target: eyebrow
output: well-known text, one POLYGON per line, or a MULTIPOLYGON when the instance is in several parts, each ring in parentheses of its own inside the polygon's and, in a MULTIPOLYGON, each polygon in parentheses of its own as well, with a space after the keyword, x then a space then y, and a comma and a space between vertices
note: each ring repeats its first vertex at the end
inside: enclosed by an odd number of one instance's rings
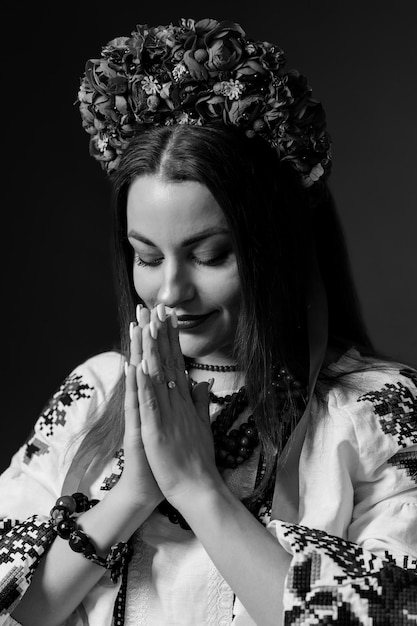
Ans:
MULTIPOLYGON (((182 247, 186 247, 197 243, 209 237, 220 234, 228 234, 231 232, 225 228, 220 228, 210 228, 206 229, 195 235, 182 241, 180 245, 182 247)), ((132 238, 144 243, 149 246, 153 247, 157 247, 154 243, 133 229, 128 232, 128 238, 132 238)))

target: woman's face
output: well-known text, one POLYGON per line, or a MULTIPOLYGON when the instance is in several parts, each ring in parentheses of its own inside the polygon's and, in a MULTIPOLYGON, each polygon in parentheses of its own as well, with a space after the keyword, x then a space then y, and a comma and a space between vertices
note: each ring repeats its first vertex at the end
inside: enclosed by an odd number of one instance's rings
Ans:
POLYGON ((213 363, 229 358, 236 329, 240 299, 240 283, 236 260, 227 223, 220 207, 206 186, 193 181, 175 183, 165 182, 155 175, 145 175, 137 178, 130 186, 127 203, 127 227, 128 239, 134 251, 133 278, 136 292, 149 309, 160 302, 170 309, 175 308, 179 321, 181 347, 184 354, 193 358, 210 356, 213 363))

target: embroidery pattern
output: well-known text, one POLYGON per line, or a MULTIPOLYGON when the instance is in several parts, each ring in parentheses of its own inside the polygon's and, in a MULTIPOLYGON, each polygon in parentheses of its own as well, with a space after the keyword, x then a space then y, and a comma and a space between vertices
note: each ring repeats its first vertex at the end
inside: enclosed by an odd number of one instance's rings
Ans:
POLYGON ((35 436, 31 437, 26 444, 24 455, 24 463, 28 464, 31 460, 34 455, 40 456, 47 453, 49 450, 49 446, 43 442, 35 436))
MULTIPOLYGON (((1 519, 0 520, 0 536, 10 531, 13 527, 19 523, 19 521, 15 519, 11 518, 3 518, 1 519)), ((0 550, 1 552, 1 547, 0 550)))
MULTIPOLYGON (((128 577, 126 589, 126 593, 122 596, 122 588, 119 592, 118 603, 125 605, 127 617, 125 621, 126 626, 135 626, 146 623, 148 618, 151 599, 151 577, 153 553, 153 548, 142 539, 142 528, 134 533, 132 539, 134 550, 132 558, 128 566, 128 577)), ((123 623, 115 622, 115 626, 123 626, 123 623)))
POLYGON ((331 624, 363 626, 372 622, 373 626, 404 626, 414 624, 417 617, 417 564, 415 560, 408 569, 399 567, 393 563, 393 557, 386 553, 386 559, 380 558, 354 544, 339 538, 328 535, 324 532, 297 525, 283 524, 284 534, 290 542, 295 554, 288 576, 284 600, 286 625, 296 625, 331 624))
MULTIPOLYGON (((68 408, 75 402, 81 399, 90 398, 93 388, 87 384, 82 382, 82 375, 73 374, 67 377, 57 392, 52 397, 42 412, 38 422, 39 430, 44 433, 46 437, 50 437, 54 434, 56 426, 65 426, 68 408)), ((24 452, 24 463, 28 465, 34 456, 39 456, 49 453, 49 445, 37 437, 35 433, 33 433, 27 440, 24 452)))
MULTIPOLYGON (((373 404, 375 413, 379 418, 380 425, 383 431, 387 435, 391 435, 397 442, 399 446, 404 447, 417 443, 417 399, 408 387, 398 381, 395 383, 387 383, 379 390, 366 393, 359 397, 357 401, 369 401, 373 404)), ((412 369, 401 370, 401 373, 413 380, 414 375, 412 369)))
POLYGON ((405 470, 407 475, 417 484, 417 452, 413 451, 409 451, 411 452, 398 453, 388 460, 388 464, 389 463, 395 466, 400 469, 405 470))
POLYGON ((234 612, 235 595, 230 587, 212 563, 207 582, 207 626, 229 626, 234 612))
POLYGON ((82 375, 72 374, 66 378, 66 379, 59 389, 52 397, 43 411, 39 420, 39 429, 48 437, 52 436, 57 426, 64 426, 66 422, 66 416, 68 408, 75 402, 81 399, 91 398, 92 387, 87 384, 82 382, 82 375))
POLYGON ((102 485, 101 484, 100 490, 104 490, 107 491, 111 489, 118 481, 123 471, 124 463, 124 451, 122 448, 115 453, 114 458, 117 459, 117 462, 115 470, 110 476, 105 478, 102 485))
POLYGON ((33 573, 39 563, 41 557, 45 553, 55 536, 53 529, 49 522, 42 521, 35 515, 22 522, 6 518, 1 521, 0 532, 0 615, 5 615, 7 610, 12 610, 13 606, 26 590, 29 584, 33 573))

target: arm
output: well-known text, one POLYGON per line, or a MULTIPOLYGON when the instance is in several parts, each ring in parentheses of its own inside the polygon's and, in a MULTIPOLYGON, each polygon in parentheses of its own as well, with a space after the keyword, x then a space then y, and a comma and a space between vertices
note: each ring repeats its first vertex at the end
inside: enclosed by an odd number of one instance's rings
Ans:
MULTIPOLYGON (((105 573, 104 569, 88 560, 81 554, 73 552, 65 540, 56 537, 47 554, 34 573, 30 586, 12 615, 24 626, 59 626, 72 613, 91 589, 105 573)), ((127 541, 135 530, 145 521, 154 508, 153 504, 143 504, 140 508, 133 500, 130 494, 126 493, 122 483, 120 482, 109 492, 101 502, 78 518, 78 523, 91 538, 99 555, 106 556, 111 545, 119 541, 127 541)))
POLYGON ((273 520, 268 527, 280 543, 293 555, 284 595, 287 622, 299 620, 308 625, 327 618, 327 623, 339 623, 347 619, 359 624, 379 622, 381 615, 387 624, 411 624, 417 617, 417 486, 414 468, 417 457, 417 374, 408 368, 385 367, 362 376, 360 396, 353 386, 350 391, 335 395, 328 406, 328 415, 318 421, 314 441, 320 440, 322 445, 307 444, 304 456, 302 476, 303 506, 304 517, 299 525, 273 520), (344 475, 350 480, 354 489, 353 510, 348 516, 342 509, 343 495, 350 492, 340 486, 344 475))
MULTIPOLYGON (((110 546, 120 541, 126 541, 150 514, 163 497, 150 471, 143 449, 139 424, 135 368, 131 364, 126 371, 125 428, 124 446, 125 466, 122 476, 116 485, 96 506, 78 517, 78 524, 90 537, 99 555, 104 556, 108 553, 110 546)), ((73 611, 106 571, 70 549, 68 542, 57 537, 53 542, 47 554, 34 574, 30 587, 12 614, 23 624, 50 626, 61 624, 73 611)), ((131 361, 136 362, 141 349, 139 328, 132 336, 131 361)), ((39 480, 45 480, 45 472, 41 472, 39 480)))
MULTIPOLYGON (((97 404, 102 400, 104 392, 94 374, 97 362, 79 367, 68 376, 56 394, 51 398, 35 425, 32 435, 14 456, 10 466, 0 478, 0 544, 2 556, 0 570, 0 614, 5 615, 15 607, 27 589, 32 576, 54 539, 55 535, 48 520, 48 514, 60 492, 61 485, 67 470, 65 452, 73 439, 85 425, 87 419, 97 408, 97 404)), ((111 360, 114 367, 114 354, 111 360)))
POLYGON ((378 623, 382 617, 384 624, 400 624, 404 626, 413 624, 417 618, 417 563, 416 559, 406 557, 402 564, 410 567, 401 567, 395 564, 395 560, 387 551, 382 559, 360 545, 329 534, 323 531, 275 520, 271 523, 270 528, 282 545, 286 545, 293 555, 284 592, 284 609, 287 624, 295 624, 314 625, 318 623, 335 624, 345 623, 362 625, 378 623))
MULTIPOLYGON (((286 618, 297 623, 297 614, 307 619, 309 612, 313 615, 314 605, 327 602, 326 585, 330 584, 327 574, 333 582, 330 605, 324 607, 325 615, 339 611, 338 592, 350 585, 353 590, 357 583, 356 574, 350 579, 348 566, 341 579, 341 569, 330 569, 328 549, 334 546, 344 572, 344 552, 363 557, 365 565, 357 575, 366 577, 373 572, 372 565, 376 563, 376 557, 358 545, 350 544, 346 548, 342 539, 300 526, 293 526, 277 521, 272 523, 269 528, 278 542, 256 521, 239 501, 226 489, 215 465, 207 407, 207 390, 204 384, 196 387, 191 400, 182 377, 183 369, 175 332, 168 325, 168 343, 163 325, 159 324, 157 340, 153 338, 148 328, 144 328, 144 345, 145 369, 138 368, 138 385, 145 450, 154 475, 164 495, 183 515, 208 552, 211 558, 258 626, 280 623, 282 616, 282 599, 284 594, 286 618), (314 555, 304 559, 304 537, 312 538, 307 543, 314 546, 314 555), (166 380, 176 380, 176 388, 167 389, 166 380), (312 604, 308 606, 306 595, 310 589, 312 604), (326 584, 319 584, 322 576, 326 584)), ((344 604, 336 620, 343 619, 344 604)), ((363 594, 365 603, 369 585, 363 594)), ((389 530, 385 528, 385 536, 389 536, 389 530)))
POLYGON ((290 558, 288 554, 262 525, 228 489, 215 466, 213 444, 208 413, 208 393, 206 384, 197 385, 190 396, 178 343, 178 331, 169 324, 160 324, 158 337, 159 343, 152 337, 149 326, 143 330, 144 353, 150 374, 145 373, 142 366, 137 368, 137 376, 143 439, 148 460, 157 481, 166 498, 185 518, 222 575, 259 626, 277 625, 282 617, 282 592, 290 558), (176 388, 168 389, 166 380, 176 380, 176 388), (171 340, 173 353, 168 349, 171 340), (161 370, 161 360, 165 365, 161 370))
POLYGON ((265 528, 230 491, 224 483, 216 489, 193 493, 190 497, 183 497, 177 503, 177 507, 185 518, 205 548, 211 559, 258 626, 276 626, 281 623, 283 612, 283 597, 285 582, 292 557, 265 528))

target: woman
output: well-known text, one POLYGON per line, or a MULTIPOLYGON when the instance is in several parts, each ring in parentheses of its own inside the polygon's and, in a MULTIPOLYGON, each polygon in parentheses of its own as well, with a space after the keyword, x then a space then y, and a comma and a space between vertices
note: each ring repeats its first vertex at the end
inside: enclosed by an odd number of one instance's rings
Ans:
POLYGON ((339 623, 412 623, 416 618, 416 494, 414 473, 417 443, 415 370, 377 359, 362 324, 334 210, 325 182, 330 168, 330 150, 322 109, 299 74, 285 71, 282 51, 271 43, 249 41, 239 25, 227 22, 182 20, 178 26, 138 27, 131 37, 113 40, 87 65, 79 96, 83 125, 91 136, 91 151, 109 173, 114 186, 116 266, 120 291, 121 353, 99 354, 74 370, 42 414, 29 441, 16 455, 0 483, 3 519, 1 623, 30 625, 177 624, 221 624, 248 625, 339 623))

